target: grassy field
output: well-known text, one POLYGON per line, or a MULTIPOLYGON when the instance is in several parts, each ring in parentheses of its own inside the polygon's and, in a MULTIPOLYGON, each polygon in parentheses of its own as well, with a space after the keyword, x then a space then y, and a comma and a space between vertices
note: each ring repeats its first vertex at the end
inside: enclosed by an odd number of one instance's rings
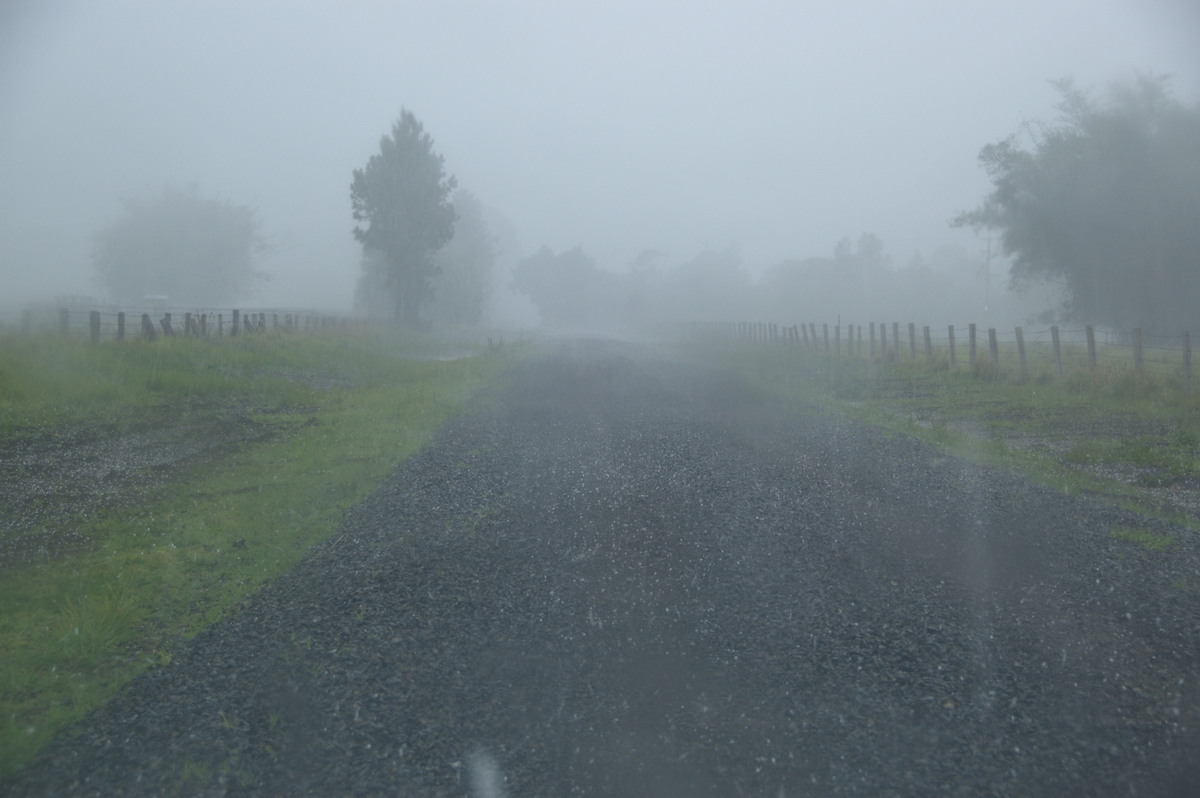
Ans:
MULTIPOLYGON (((1184 395, 1179 375, 1169 369, 1139 374, 1116 352, 1102 354, 1100 367, 1092 369, 1075 357, 1060 380, 1050 360, 1032 358, 1029 374, 1022 380, 1014 365, 997 367, 990 362, 951 369, 944 358, 893 363, 815 353, 796 346, 724 342, 695 345, 694 352, 739 374, 767 398, 778 403, 822 408, 941 446, 954 454, 1020 472, 1065 492, 1099 494, 1145 513, 1200 529, 1200 402, 1184 395)), ((1164 542, 1123 530, 1114 537, 1160 550, 1164 542)))
MULTIPOLYGON (((0 336, 0 449, 73 430, 113 436, 144 429, 184 428, 203 436, 254 428, 253 441, 231 439, 194 462, 182 462, 131 507, 119 503, 76 514, 53 530, 23 530, 43 534, 70 534, 87 542, 68 553, 0 571, 0 778, 27 762, 53 735, 107 699, 145 667, 169 661, 174 646, 220 618, 267 581, 295 566, 309 547, 335 533, 346 509, 358 502, 516 354, 387 333, 329 331, 309 334, 267 334, 208 340, 182 339, 92 345, 53 337, 0 336)), ((0 536, 17 534, 1 526, 0 536)))

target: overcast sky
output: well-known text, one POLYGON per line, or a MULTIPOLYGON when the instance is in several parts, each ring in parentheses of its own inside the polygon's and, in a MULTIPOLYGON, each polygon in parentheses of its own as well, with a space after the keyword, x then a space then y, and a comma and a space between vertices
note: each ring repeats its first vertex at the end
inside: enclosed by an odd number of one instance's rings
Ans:
POLYGON ((1138 71, 1172 74, 1176 96, 1193 103, 1200 97, 1200 4, 1192 0, 960 0, 736 2, 323 2, 234 0, 73 2, 0 0, 0 304, 98 291, 90 282, 89 237, 120 212, 119 199, 173 183, 197 182, 203 191, 257 207, 273 249, 261 265, 274 276, 260 298, 270 304, 349 308, 359 261, 348 197, 352 169, 363 165, 404 106, 417 113, 461 184, 512 220, 525 255, 544 245, 559 249, 580 245, 606 268, 623 269, 642 249, 655 248, 682 262, 703 248, 735 246, 755 274, 784 258, 829 254, 840 237, 875 232, 898 264, 953 240, 977 247, 970 233, 947 228, 947 219, 978 203, 989 186, 975 159, 981 146, 1016 131, 1024 120, 1054 117, 1051 79, 1071 74, 1086 89, 1138 71))

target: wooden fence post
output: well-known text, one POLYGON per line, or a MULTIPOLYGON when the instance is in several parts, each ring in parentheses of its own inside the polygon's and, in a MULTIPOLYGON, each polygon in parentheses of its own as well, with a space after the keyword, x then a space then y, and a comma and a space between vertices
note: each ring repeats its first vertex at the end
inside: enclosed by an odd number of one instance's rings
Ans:
POLYGON ((125 327, 126 315, 124 311, 119 311, 117 315, 117 325, 116 340, 119 342, 125 340, 125 327))
POLYGON ((840 323, 834 327, 834 338, 835 354, 841 356, 841 346, 840 323))
POLYGON ((1026 352, 1023 334, 1023 328, 1018 326, 1015 330, 1016 339, 1018 350, 1020 376, 1021 380, 1025 380, 1028 376, 1026 352))
POLYGON ((1064 370, 1062 358, 1059 327, 1056 325, 1051 327, 1053 351, 1056 365, 1057 376, 1061 379, 1064 375, 1064 370))
POLYGON ((910 322, 908 325, 909 340, 910 346, 910 359, 915 360, 917 356, 916 351, 916 346, 915 323, 910 322))
POLYGON ((948 332, 949 363, 952 368, 956 366, 955 330, 954 325, 948 325, 948 332))
POLYGON ((1097 359, 1095 337, 1094 327, 1091 325, 1086 325, 1085 330, 1087 345, 1089 364, 1092 369, 1096 368, 1097 364, 1097 359))
POLYGON ((817 337, 815 323, 811 322, 809 324, 809 329, 811 341, 814 351, 817 347, 817 337))
POLYGON ((881 322, 880 325, 881 347, 881 357, 885 362, 888 357, 888 345, 887 324, 881 322))
POLYGON ((1134 364, 1135 372, 1139 374, 1143 373, 1143 345, 1142 330, 1136 327, 1133 331, 1133 344, 1134 364))
POLYGON ((923 326, 923 336, 926 358, 928 360, 933 361, 933 353, 930 327, 926 325, 927 326, 923 326))
POLYGON ((64 336, 69 335, 69 310, 66 308, 60 308, 59 313, 59 322, 60 334, 64 336))
POLYGON ((150 341, 156 341, 157 335, 149 314, 143 313, 141 316, 141 331, 143 338, 144 338, 150 341))
POLYGON ((230 336, 233 337, 238 335, 239 329, 240 311, 237 309, 233 309, 232 312, 231 329, 230 336))
POLYGON ((976 364, 977 340, 977 331, 975 322, 969 325, 969 366, 973 368, 976 364))
POLYGON ((893 322, 892 330, 893 334, 892 338, 894 353, 895 351, 895 361, 899 362, 901 358, 901 345, 898 322, 893 322))
POLYGON ((1185 330, 1182 337, 1184 373, 1184 383, 1185 395, 1191 396, 1192 390, 1192 370, 1191 341, 1190 332, 1185 330))
POLYGON ((160 322, 164 335, 171 337, 175 337, 175 332, 172 326, 172 313, 166 312, 160 322))
POLYGON ((194 337, 196 333, 194 325, 194 320, 192 312, 185 312, 184 319, 184 335, 190 337, 194 337))
POLYGON ((869 354, 871 359, 874 360, 876 355, 876 326, 874 322, 869 322, 870 336, 870 349, 869 354))
POLYGON ((90 311, 89 316, 90 338, 93 343, 98 343, 100 338, 100 313, 97 311, 90 311))
POLYGON ((993 363, 998 364, 999 362, 998 343, 996 329, 994 328, 989 328, 988 332, 989 338, 989 349, 993 363))

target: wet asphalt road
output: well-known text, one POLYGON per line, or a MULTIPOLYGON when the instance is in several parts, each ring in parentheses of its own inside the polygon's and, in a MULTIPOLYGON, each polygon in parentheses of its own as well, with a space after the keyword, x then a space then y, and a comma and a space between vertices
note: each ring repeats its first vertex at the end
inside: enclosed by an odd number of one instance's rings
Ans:
POLYGON ((144 675, 0 791, 12 795, 390 795, 447 796, 1194 795, 1200 780, 1200 583, 1195 542, 1185 530, 1166 552, 1148 552, 1108 535, 1113 526, 1157 524, 1112 507, 1039 489, 1015 477, 964 464, 928 447, 808 412, 768 413, 758 398, 719 373, 628 343, 573 340, 519 366, 352 513, 341 532, 230 618, 185 645, 169 666, 144 675))

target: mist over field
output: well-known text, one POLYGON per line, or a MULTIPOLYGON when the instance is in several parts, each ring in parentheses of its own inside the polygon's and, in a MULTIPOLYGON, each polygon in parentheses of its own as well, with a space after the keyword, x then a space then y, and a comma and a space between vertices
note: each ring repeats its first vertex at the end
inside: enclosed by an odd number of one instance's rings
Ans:
POLYGON ((751 317, 777 320, 897 318, 932 324, 967 320, 1017 322, 1054 304, 1045 290, 1021 298, 1007 294, 1009 263, 986 235, 947 222, 982 202, 990 181, 977 161, 980 148, 1057 114, 1051 80, 1072 75, 1081 89, 1101 94, 1113 79, 1168 74, 1171 93, 1190 104, 1200 97, 1200 12, 1188 0, 973 3, 808 3, 688 4, 417 3, 47 2, 15 0, 0 10, 0 318, 9 324, 23 305, 66 295, 114 299, 93 261, 97 233, 121 219, 123 205, 172 187, 254 212, 264 245, 254 264, 263 277, 239 286, 235 302, 349 311, 362 273, 362 247, 352 236, 349 184, 404 107, 417 115, 456 182, 476 200, 498 252, 482 322, 529 325, 544 321, 527 295, 513 291, 513 267, 547 250, 554 256, 578 250, 642 317, 751 317), (818 275, 863 252, 885 272, 848 289, 842 280, 798 280, 784 265, 804 263, 818 275))

